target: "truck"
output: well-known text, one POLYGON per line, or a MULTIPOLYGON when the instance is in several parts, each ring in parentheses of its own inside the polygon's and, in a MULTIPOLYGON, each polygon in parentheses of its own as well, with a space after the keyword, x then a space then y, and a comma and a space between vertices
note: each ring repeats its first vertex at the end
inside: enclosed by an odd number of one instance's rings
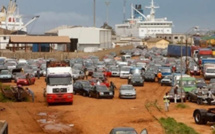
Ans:
POLYGON ((8 123, 4 120, 0 120, 0 134, 9 134, 8 127, 8 123))
POLYGON ((45 92, 47 102, 48 104, 59 103, 68 103, 73 104, 73 78, 72 69, 70 66, 70 65, 69 61, 48 61, 46 65, 47 65, 46 77, 45 82, 46 80, 46 94, 45 92))
POLYGON ((168 45, 167 54, 169 56, 176 57, 187 56, 191 56, 191 47, 190 46, 182 45, 174 44, 170 44, 168 45), (181 52, 182 49, 182 54, 181 52))
POLYGON ((182 86, 186 94, 188 94, 186 93, 192 91, 192 90, 197 88, 196 82, 196 78, 192 77, 181 77, 183 78, 179 79, 179 85, 182 86))
POLYGON ((213 53, 211 52, 213 51, 209 48, 199 48, 198 51, 198 56, 197 54, 198 59, 198 63, 200 67, 202 64, 202 59, 205 58, 211 58, 213 53))
POLYGON ((195 121, 196 124, 207 124, 207 122, 215 122, 215 108, 211 108, 207 110, 205 109, 195 109, 193 113, 193 117, 195 121))
POLYGON ((215 66, 207 66, 209 67, 205 67, 204 72, 203 74, 205 79, 208 79, 215 78, 215 66))

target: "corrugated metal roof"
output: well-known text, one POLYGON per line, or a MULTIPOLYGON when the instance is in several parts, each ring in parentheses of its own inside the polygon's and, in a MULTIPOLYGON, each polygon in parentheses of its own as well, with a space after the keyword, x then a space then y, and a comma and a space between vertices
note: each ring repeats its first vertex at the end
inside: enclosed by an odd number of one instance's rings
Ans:
POLYGON ((10 41, 10 43, 52 43, 65 44, 70 43, 70 38, 67 36, 18 36, 20 37, 15 36, 11 36, 10 41))

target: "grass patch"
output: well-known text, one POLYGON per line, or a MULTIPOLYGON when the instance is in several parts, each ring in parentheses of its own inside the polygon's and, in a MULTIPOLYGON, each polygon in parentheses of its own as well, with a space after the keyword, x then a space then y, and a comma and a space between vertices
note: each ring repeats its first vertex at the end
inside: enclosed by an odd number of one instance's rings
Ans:
POLYGON ((169 118, 160 118, 159 121, 165 130, 165 133, 168 134, 200 134, 196 132, 193 128, 189 127, 183 123, 179 123, 173 118, 167 117, 169 118))
POLYGON ((187 104, 182 103, 179 104, 178 105, 177 103, 176 108, 179 108, 184 109, 189 107, 186 105, 187 104))
POLYGON ((3 95, 1 91, 0 93, 0 102, 13 102, 13 101, 3 95))

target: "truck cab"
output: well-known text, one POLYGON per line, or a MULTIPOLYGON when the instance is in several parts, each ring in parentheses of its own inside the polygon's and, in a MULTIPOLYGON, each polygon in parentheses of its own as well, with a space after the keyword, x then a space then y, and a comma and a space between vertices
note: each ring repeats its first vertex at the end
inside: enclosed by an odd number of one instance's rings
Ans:
MULTIPOLYGON (((48 104, 55 103, 68 103, 72 104, 73 102, 73 83, 72 70, 70 66, 49 66, 47 67, 46 84, 46 96, 47 102, 48 104)), ((46 63, 49 64, 51 63, 46 63)))

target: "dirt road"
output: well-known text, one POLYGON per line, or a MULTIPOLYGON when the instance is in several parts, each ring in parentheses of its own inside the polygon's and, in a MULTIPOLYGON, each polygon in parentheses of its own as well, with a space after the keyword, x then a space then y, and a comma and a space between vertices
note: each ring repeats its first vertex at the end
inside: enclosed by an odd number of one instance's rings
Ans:
MULTIPOLYGON (((78 95, 74 96, 74 105, 61 105, 47 106, 47 105, 43 96, 43 89, 45 88, 45 84, 44 77, 36 81, 35 85, 29 87, 34 91, 36 97, 34 103, 30 102, 16 102, 0 103, 0 107, 6 108, 6 110, 0 112, 0 120, 7 120, 9 124, 9 130, 10 134, 32 134, 57 133, 90 134, 108 134, 112 128, 116 127, 125 126, 129 126, 135 128, 139 133, 143 128, 147 128, 150 134, 164 134, 164 130, 155 118, 166 117, 173 117, 178 121, 183 122, 192 127, 202 134, 207 134, 211 133, 210 124, 205 126, 195 125, 192 115, 194 109, 200 106, 196 104, 185 102, 190 108, 182 109, 176 109, 176 104, 170 103, 170 112, 164 112, 163 103, 163 97, 164 93, 168 91, 171 87, 161 86, 157 83, 145 82, 144 87, 136 87, 137 95, 137 99, 118 99, 118 90, 121 85, 127 83, 127 79, 111 78, 108 79, 112 81, 117 85, 117 90, 113 99, 97 99, 85 97, 78 95), (152 107, 147 110, 145 106, 151 102, 155 102, 153 101, 157 100, 159 106, 163 108, 160 112, 158 109, 152 107), (55 123, 54 126, 45 126, 42 121, 55 123)), ((207 108, 210 106, 201 106, 203 108, 207 108)))

